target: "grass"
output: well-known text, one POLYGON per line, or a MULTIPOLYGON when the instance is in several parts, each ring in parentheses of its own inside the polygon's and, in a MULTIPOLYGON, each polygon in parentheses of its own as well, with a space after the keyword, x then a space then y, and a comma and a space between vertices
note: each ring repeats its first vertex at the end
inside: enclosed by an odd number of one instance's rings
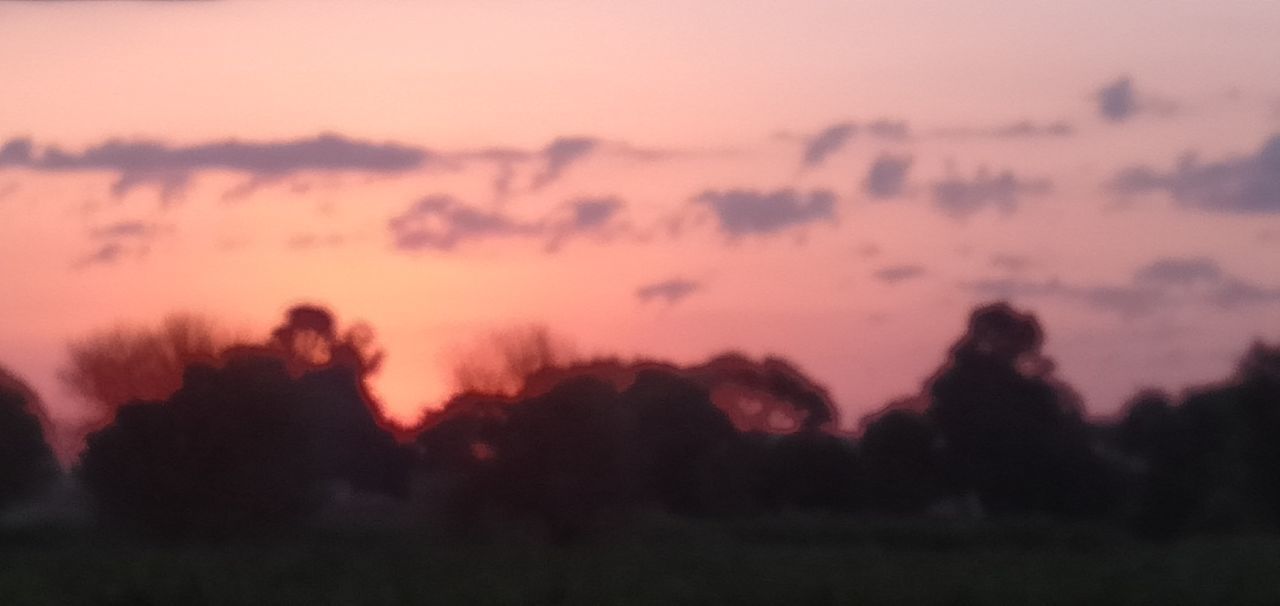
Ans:
POLYGON ((216 543, 156 543, 100 534, 37 532, 6 536, 0 544, 0 599, 6 604, 253 604, 361 605, 388 604, 938 604, 1280 604, 1280 537, 1204 537, 1163 544, 1137 542, 1103 528, 1032 523, 963 526, 917 522, 866 521, 813 517, 699 523, 657 518, 605 533, 572 547, 553 546, 517 531, 496 531, 479 540, 459 541, 428 530, 334 530, 216 543))

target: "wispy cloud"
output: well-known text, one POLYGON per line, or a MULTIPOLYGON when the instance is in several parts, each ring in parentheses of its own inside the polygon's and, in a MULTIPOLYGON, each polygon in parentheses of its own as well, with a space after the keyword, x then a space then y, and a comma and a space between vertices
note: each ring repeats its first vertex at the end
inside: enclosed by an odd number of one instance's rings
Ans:
POLYGON ((131 220, 112 223, 91 229, 89 234, 93 249, 73 263, 74 268, 82 269, 94 265, 110 265, 130 257, 140 258, 146 256, 150 251, 153 241, 161 235, 163 230, 159 225, 145 221, 131 220))
POLYGON ((823 164, 827 159, 843 149, 859 134, 883 140, 900 141, 910 138, 911 132, 908 122, 881 118, 861 125, 850 121, 838 122, 810 135, 800 135, 782 134, 783 138, 797 140, 803 142, 803 151, 801 161, 801 169, 815 168, 823 164))
POLYGON ((100 171, 113 173, 118 177, 112 189, 115 194, 122 195, 141 185, 156 184, 169 199, 184 189, 194 174, 211 170, 229 171, 247 176, 254 181, 269 181, 302 172, 336 172, 343 171, 390 174, 416 170, 441 159, 438 155, 423 148, 389 142, 377 143, 353 139, 335 134, 323 134, 315 137, 277 141, 243 141, 234 139, 190 145, 176 145, 158 141, 113 139, 72 153, 52 145, 38 150, 30 139, 12 139, 0 147, 0 165, 47 172, 100 171))
POLYGON ((852 123, 840 123, 828 127, 815 135, 806 142, 801 165, 808 168, 816 167, 823 163, 827 157, 839 150, 854 136, 858 127, 852 123))
POLYGON ((1048 179, 1040 178, 1029 179, 1018 176, 1009 169, 993 174, 983 167, 970 180, 954 175, 935 182, 933 186, 934 205, 945 214, 954 218, 963 219, 990 207, 1006 214, 1014 212, 1023 197, 1042 195, 1052 191, 1052 184, 1048 179))
POLYGON ((1024 271, 1032 265, 1030 258, 1024 255, 1005 253, 998 253, 991 255, 989 261, 992 266, 1003 271, 1014 273, 1024 271))
POLYGON ((660 300, 671 306, 704 288, 702 283, 681 278, 673 278, 644 285, 636 289, 636 297, 642 302, 646 303, 652 300, 660 300))
POLYGON ((1116 124, 1126 122, 1140 114, 1172 115, 1179 110, 1179 103, 1168 98, 1138 90, 1135 86, 1132 77, 1122 76, 1105 84, 1095 91, 1094 98, 1098 115, 1104 120, 1116 124))
POLYGON ((543 168, 534 176, 531 186, 535 191, 556 180, 571 166, 586 158, 599 147, 600 143, 598 139, 583 137, 566 137, 556 139, 546 146, 540 153, 543 168))
POLYGON ((547 252, 556 252, 567 240, 588 235, 604 240, 609 240, 629 232, 629 226, 620 218, 627 204, 615 197, 584 198, 571 200, 536 220, 521 220, 500 209, 487 209, 466 204, 452 196, 437 195, 425 197, 388 221, 395 249, 403 251, 450 251, 463 244, 475 241, 518 238, 541 240, 547 252))
POLYGON ((733 238, 755 235, 762 236, 771 235, 793 228, 817 222, 834 223, 835 218, 836 195, 828 190, 815 190, 805 194, 792 189, 783 189, 768 191, 741 189, 726 190, 708 190, 695 197, 693 203, 709 208, 716 218, 721 232, 733 238))
POLYGON ((870 198, 880 200, 894 198, 900 196, 905 189, 908 175, 912 162, 911 155, 897 155, 885 153, 877 157, 870 167, 866 177, 863 182, 863 190, 870 198))
POLYGON ((1122 76, 1099 88, 1095 94, 1095 101, 1099 115, 1106 120, 1113 122, 1124 122, 1137 113, 1138 109, 1137 95, 1134 89, 1132 79, 1127 76, 1122 76))
POLYGON ((397 249, 405 251, 425 250, 448 251, 465 242, 502 237, 535 235, 540 231, 536 225, 521 223, 496 211, 488 211, 467 205, 450 196, 437 195, 424 198, 390 220, 389 225, 397 249))
POLYGON ((1024 119, 992 126, 976 127, 962 127, 940 128, 930 134, 941 139, 966 139, 970 138, 1003 139, 1062 138, 1070 137, 1076 134, 1076 127, 1066 120, 1057 120, 1045 122, 1039 122, 1028 119, 1024 119))
POLYGON ((923 266, 914 264, 906 264, 902 265, 893 265, 882 268, 874 272, 873 274, 876 279, 889 285, 895 285, 900 283, 917 279, 923 277, 927 272, 923 266))
POLYGON ((1225 272, 1216 261, 1203 257, 1169 257, 1155 260, 1136 270, 1126 284, 1073 284, 1054 279, 1036 281, 1010 277, 984 279, 966 283, 964 287, 987 296, 1012 297, 1051 297, 1082 303, 1130 318, 1149 315, 1162 309, 1185 305, 1208 305, 1221 309, 1234 309, 1249 305, 1280 303, 1280 288, 1257 284, 1225 272))
POLYGON ((1280 213, 1280 134, 1272 135, 1254 154, 1226 158, 1215 162, 1201 162, 1195 154, 1185 154, 1173 168, 1164 171, 1146 166, 1135 166, 1122 170, 1108 184, 1109 190, 1122 195, 1162 192, 1167 194, 1180 206, 1207 211, 1242 214, 1280 213))

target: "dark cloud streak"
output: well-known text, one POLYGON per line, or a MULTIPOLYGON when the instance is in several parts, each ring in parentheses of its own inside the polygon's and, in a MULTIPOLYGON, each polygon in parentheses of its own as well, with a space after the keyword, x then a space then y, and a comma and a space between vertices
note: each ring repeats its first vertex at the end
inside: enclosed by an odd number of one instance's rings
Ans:
POLYGON ((1202 162, 1193 154, 1185 154, 1171 170, 1163 171, 1146 166, 1132 166, 1121 171, 1106 185, 1112 192, 1122 195, 1165 192, 1180 206, 1206 211, 1239 214, 1257 214, 1280 213, 1280 134, 1275 134, 1268 139, 1257 152, 1251 155, 1231 157, 1215 162, 1202 162))
POLYGON ((1023 197, 1047 194, 1052 190, 1052 183, 1046 179, 1026 179, 1018 176, 1008 169, 996 174, 991 174, 985 167, 979 169, 973 178, 967 180, 958 176, 949 176, 933 184, 934 205, 945 214, 957 219, 965 219, 989 206, 1006 214, 1014 212, 1023 197))
POLYGON ((421 199, 403 212, 391 218, 388 223, 395 248, 404 252, 425 251, 448 252, 468 242, 492 239, 526 238, 544 241, 546 252, 555 252, 567 241, 576 237, 590 235, 606 241, 628 232, 628 226, 619 219, 626 206, 622 200, 610 197, 598 198, 583 198, 570 201, 538 220, 528 221, 518 219, 499 209, 484 209, 466 204, 450 196, 436 195, 421 199))
POLYGON ((917 279, 926 275, 926 270, 922 265, 897 265, 889 266, 879 269, 873 274, 876 279, 889 285, 893 285, 917 279))
POLYGON ((885 153, 879 156, 872 164, 863 183, 863 190, 870 198, 880 200, 895 198, 901 195, 905 189, 912 160, 910 155, 897 155, 885 153))
POLYGON ((1126 121, 1138 112, 1139 108, 1131 77, 1123 76, 1097 89, 1095 99, 1099 115, 1106 120, 1117 123, 1126 121))
POLYGON ((754 235, 766 236, 815 222, 835 222, 836 195, 828 190, 817 190, 804 194, 792 189, 783 189, 771 191, 733 189, 724 191, 708 190, 695 197, 693 203, 709 207, 718 221, 719 229, 731 238, 754 235))
POLYGON ((840 150, 857 132, 857 126, 852 123, 839 123, 825 129, 807 141, 805 147, 802 161, 802 165, 807 168, 813 168, 822 164, 828 156, 840 150))
POLYGON ((655 299, 661 300, 670 305, 678 303, 703 288, 703 283, 680 278, 673 278, 666 280, 644 285, 636 289, 636 297, 642 302, 646 303, 655 299))
POLYGON ((1057 279, 1038 281, 1007 277, 972 281, 963 286, 985 296, 1014 297, 1051 297, 1083 303, 1096 308, 1118 313, 1127 318, 1146 316, 1165 308, 1191 304, 1206 304, 1228 311, 1242 306, 1280 303, 1280 287, 1263 286, 1232 275, 1222 269, 1216 261, 1203 257, 1169 257, 1155 260, 1135 271, 1127 284, 1080 285, 1063 282, 1057 279))

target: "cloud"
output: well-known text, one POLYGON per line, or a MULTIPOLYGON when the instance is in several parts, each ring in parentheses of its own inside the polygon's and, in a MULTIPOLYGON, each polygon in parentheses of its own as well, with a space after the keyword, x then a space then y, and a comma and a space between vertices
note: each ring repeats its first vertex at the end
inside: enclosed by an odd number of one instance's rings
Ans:
POLYGON ((49 172, 84 171, 107 171, 118 175, 112 190, 115 195, 123 195, 139 185, 154 184, 160 187, 164 198, 170 199, 185 188, 193 174, 209 170, 224 170, 246 175, 254 182, 270 181, 301 172, 330 172, 347 171, 388 174, 415 170, 441 158, 435 154, 422 148, 394 143, 376 143, 352 139, 336 134, 326 133, 314 137, 279 141, 253 142, 233 139, 185 146, 147 140, 111 140, 91 146, 79 152, 69 152, 53 145, 38 151, 28 138, 12 139, 0 147, 0 166, 14 166, 49 172))
POLYGON ((878 119, 865 125, 865 129, 868 135, 875 137, 892 140, 904 140, 910 138, 911 134, 907 121, 883 119, 878 119))
POLYGON ((49 170, 113 170, 124 174, 181 173, 212 169, 230 170, 266 177, 277 176, 304 171, 402 172, 419 168, 431 159, 432 154, 424 149, 392 143, 373 143, 355 140, 334 134, 323 134, 315 137, 288 141, 264 142, 248 142, 233 140, 187 146, 173 146, 159 142, 112 140, 89 148, 79 153, 68 153, 56 147, 45 148, 43 155, 32 162, 34 167, 49 170))
POLYGON ((1130 318, 1148 315, 1165 308, 1189 305, 1207 305, 1227 310, 1248 305, 1280 303, 1280 287, 1269 287, 1253 283, 1225 272, 1216 261, 1202 257, 1168 257, 1155 260, 1136 270, 1126 284, 1079 285, 1066 283, 1056 279, 1037 281, 1009 277, 979 280, 967 283, 964 287, 987 296, 1011 297, 1053 297, 1081 303, 1130 318))
POLYGON ((887 284, 892 285, 920 278, 926 274, 925 267, 918 265, 893 265, 878 270, 874 273, 874 277, 878 280, 887 284))
POLYGON ((971 181, 954 175, 933 183, 934 204, 944 213, 956 219, 966 218, 990 206, 1006 214, 1015 211, 1022 197, 1046 194, 1052 190, 1052 183, 1046 179, 1025 179, 1017 176, 1009 169, 993 175, 984 167, 979 169, 971 181))
POLYGON ((28 138, 13 138, 0 145, 0 167, 11 166, 27 167, 33 162, 33 142, 28 138))
POLYGON ((397 249, 405 251, 431 250, 448 251, 465 242, 492 238, 536 235, 539 231, 537 226, 518 222, 498 212, 488 211, 465 205, 453 197, 442 195, 425 197, 390 220, 389 225, 397 249))
POLYGON ((624 208, 624 203, 617 198, 610 197, 606 198, 587 198, 571 201, 568 206, 573 214, 567 223, 567 227, 577 230, 590 230, 602 227, 615 217, 624 208))
POLYGON ((702 283, 680 278, 675 278, 640 286, 635 293, 639 300, 646 303, 655 299, 661 300, 669 305, 673 305, 702 289, 702 283))
POLYGON ((1007 272, 1017 273, 1026 269, 1031 265, 1031 261, 1027 256, 1007 253, 995 253, 990 258, 990 262, 992 266, 1007 272))
POLYGON ((901 141, 910 138, 910 130, 908 122, 881 118, 867 123, 860 127, 855 122, 842 122, 834 124, 813 135, 795 135, 785 134, 779 135, 786 139, 797 139, 805 143, 801 163, 801 168, 815 168, 821 165, 825 160, 845 147, 861 131, 869 136, 886 140, 901 141))
POLYGON ((1114 123, 1122 123, 1141 113, 1148 113, 1167 116, 1176 113, 1179 109, 1179 103, 1169 98, 1138 91, 1129 76, 1122 76, 1101 87, 1093 94, 1098 114, 1105 120, 1114 123))
POLYGON ((870 258, 878 256, 883 252, 879 245, 872 242, 868 242, 857 247, 855 252, 859 255, 866 258, 870 258))
POLYGON ((1064 120, 1059 120, 1048 122, 1038 122, 1028 119, 1023 119, 1012 122, 995 126, 979 127, 944 128, 934 131, 932 135, 944 139, 958 139, 979 138, 1002 139, 1061 138, 1076 135, 1076 129, 1071 123, 1064 120))
POLYGON ((641 162, 659 161, 690 155, 727 153, 723 150, 660 149, 583 136, 558 137, 540 149, 530 150, 500 146, 471 149, 437 151, 418 146, 389 142, 370 142, 328 133, 313 137, 275 141, 244 141, 233 139, 182 146, 151 140, 110 139, 74 153, 52 145, 38 149, 30 138, 18 137, 0 143, 0 169, 10 167, 49 172, 104 171, 117 175, 110 191, 118 197, 142 186, 155 186, 166 204, 179 198, 189 187, 194 176, 202 171, 221 170, 244 175, 248 180, 225 193, 223 199, 242 198, 262 186, 296 174, 313 172, 353 172, 371 174, 399 174, 426 168, 462 169, 475 164, 493 165, 492 191, 496 202, 504 201, 515 187, 519 170, 531 164, 528 191, 536 191, 558 180, 575 165, 598 153, 641 162))
POLYGON ((872 164, 863 183, 864 192, 873 199, 888 199, 898 197, 904 191, 912 159, 910 155, 895 155, 886 153, 880 155, 872 164))
POLYGON ((721 231, 733 238, 752 235, 766 236, 815 222, 834 222, 836 197, 830 190, 815 190, 804 195, 793 189, 781 189, 768 192, 756 190, 734 189, 725 191, 708 190, 695 197, 692 202, 709 207, 716 217, 721 231))
POLYGON ((1127 76, 1122 76, 1098 89, 1095 95, 1098 114, 1105 119, 1112 122, 1123 122, 1132 117, 1139 109, 1137 98, 1131 78, 1127 76))
POLYGON ((1166 286, 1185 286, 1199 283, 1210 284, 1221 282, 1224 278, 1225 274, 1216 261, 1205 257, 1195 257, 1193 258, 1165 258, 1159 259, 1140 269, 1134 275, 1134 283, 1166 286))
POLYGON ((92 230, 91 235, 97 238, 112 239, 148 239, 158 234, 158 227, 154 224, 142 221, 122 221, 92 230))
POLYGON ((82 257, 74 264, 73 268, 82 269, 94 265, 110 265, 115 263, 125 256, 128 252, 127 248, 122 244, 115 242, 107 242, 96 247, 94 251, 82 257))
POLYGON ((118 222, 91 229, 89 234, 93 244, 93 250, 75 262, 72 268, 81 269, 94 265, 107 265, 116 263, 126 257, 142 258, 150 252, 151 243, 163 233, 161 226, 150 222, 132 220, 118 222))
POLYGON ((589 234, 605 241, 628 232, 628 225, 619 220, 627 205, 616 197, 583 198, 569 201, 536 221, 521 221, 500 210, 488 210, 468 205, 450 196, 437 195, 425 197, 389 220, 388 227, 392 235, 395 248, 404 251, 450 251, 467 242, 489 239, 516 238, 542 239, 548 252, 555 252, 569 239, 589 234))
POLYGON ((627 231, 630 227, 619 220, 627 205, 620 199, 615 197, 578 198, 565 204, 558 216, 553 216, 540 222, 539 229, 548 235, 546 249, 550 252, 558 251, 565 241, 575 237, 590 234, 602 240, 608 240, 627 231))
POLYGON ((1068 122, 1061 120, 1045 123, 1036 123, 1029 120, 1022 120, 991 129, 989 133, 991 137, 1004 138, 1057 137, 1067 137, 1075 134, 1075 127, 1068 122))
POLYGON ((802 167, 811 168, 819 166, 827 157, 841 149, 852 137, 856 133, 857 127, 852 123, 845 122, 830 126, 811 138, 806 142, 802 162, 802 167))
POLYGON ((1184 154, 1172 170, 1162 171, 1145 166, 1133 166, 1120 171, 1108 184, 1109 190, 1122 195, 1162 192, 1167 194, 1180 206, 1207 211, 1240 214, 1280 213, 1280 134, 1274 134, 1252 155, 1229 157, 1216 162, 1203 163, 1193 154, 1184 154))
POLYGON ((594 138, 580 137, 562 137, 554 140, 539 152, 543 165, 540 171, 534 176, 531 187, 535 190, 539 189, 558 179, 568 168, 584 159, 598 149, 600 141, 594 138))
POLYGON ((682 156, 709 153, 704 150, 679 150, 642 147, 623 141, 613 141, 583 136, 557 137, 541 149, 529 150, 507 147, 492 147, 441 154, 448 162, 459 164, 482 162, 492 164, 495 169, 491 187, 496 201, 504 201, 513 191, 517 176, 517 166, 533 163, 536 171, 530 179, 529 191, 537 191, 561 179, 571 167, 595 155, 608 155, 636 161, 646 162, 666 160, 682 156))
POLYGON ((1002 277, 977 280, 964 284, 968 289, 989 296, 1004 298, 1045 297, 1054 297, 1087 304, 1094 307, 1118 313, 1127 318, 1149 314, 1161 304, 1161 292, 1152 288, 1137 288, 1130 286, 1080 286, 1064 283, 1055 278, 1041 281, 1037 281, 1011 277, 1002 277))

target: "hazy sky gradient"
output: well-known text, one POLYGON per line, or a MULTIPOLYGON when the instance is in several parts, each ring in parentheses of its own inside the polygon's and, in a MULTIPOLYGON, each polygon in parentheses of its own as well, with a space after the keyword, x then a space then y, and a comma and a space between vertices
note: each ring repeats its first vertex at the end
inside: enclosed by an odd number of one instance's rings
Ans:
POLYGON ((914 389, 936 368, 974 303, 1005 295, 1037 312, 1049 331, 1048 351, 1098 414, 1112 411, 1138 386, 1178 387, 1222 377, 1251 339, 1280 336, 1280 139, 1280 52, 1280 4, 1268 2, 1021 2, 981 2, 422 3, 294 2, 0 2, 0 257, 0 362, 30 379, 62 416, 75 408, 54 377, 68 339, 119 322, 150 322, 170 311, 205 311, 250 334, 264 334, 291 302, 316 301, 377 328, 389 357, 377 384, 388 408, 403 420, 441 399, 449 387, 441 361, 453 345, 503 325, 540 321, 573 338, 585 353, 645 354, 693 361, 728 348, 790 356, 831 388, 850 419, 914 389), (906 163, 896 174, 870 170, 885 157, 906 163))

